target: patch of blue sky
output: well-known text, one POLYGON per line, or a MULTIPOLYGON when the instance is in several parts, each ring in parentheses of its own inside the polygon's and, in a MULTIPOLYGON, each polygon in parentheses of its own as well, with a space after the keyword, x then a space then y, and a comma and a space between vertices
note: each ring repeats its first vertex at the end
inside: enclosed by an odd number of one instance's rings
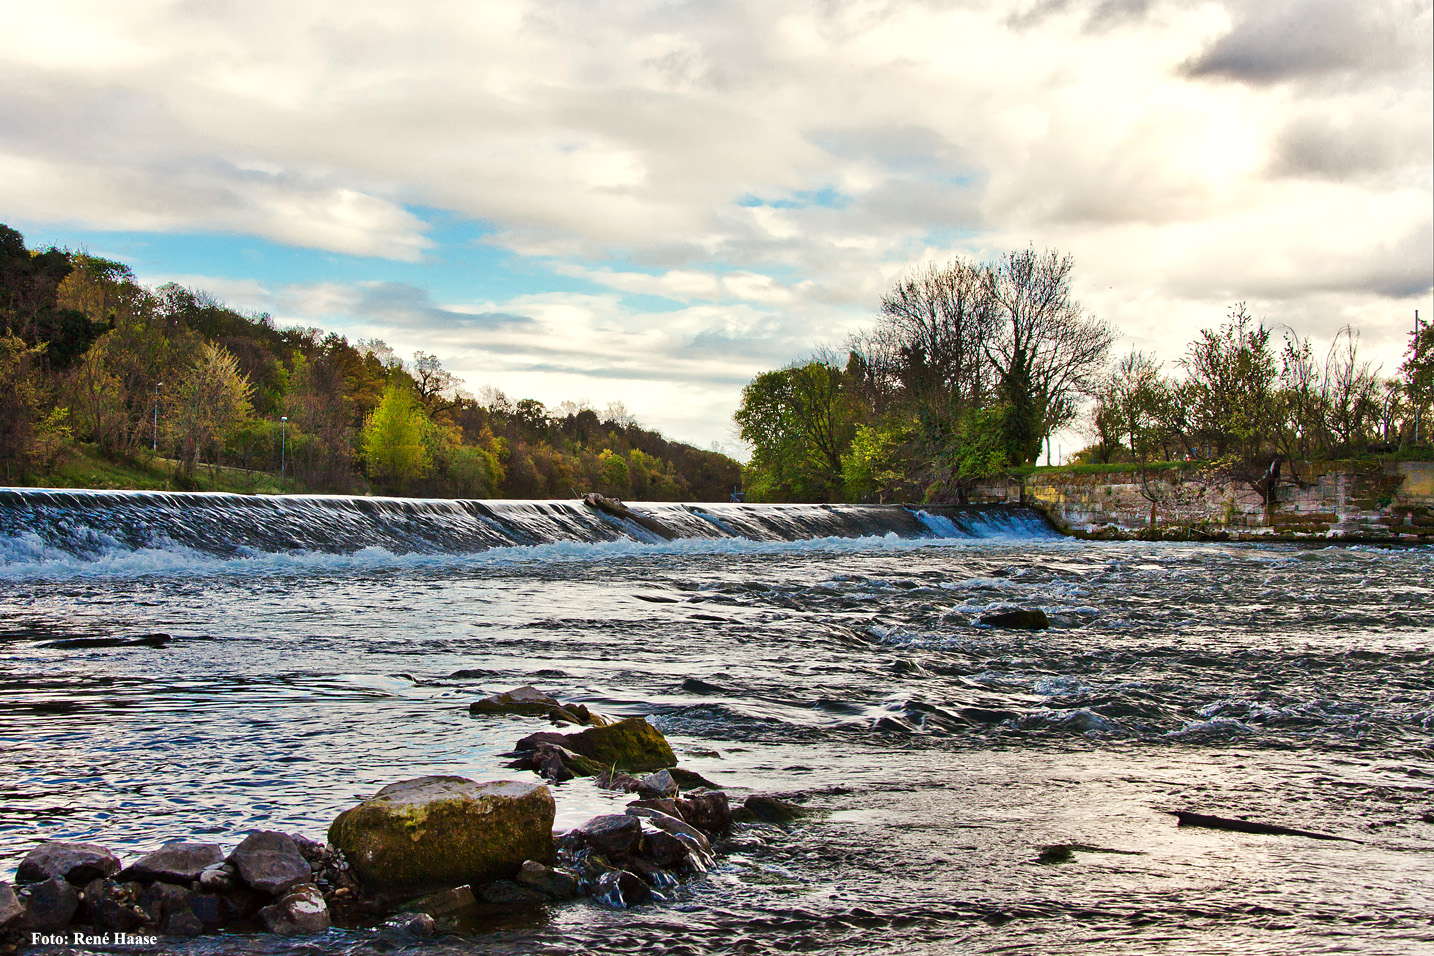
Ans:
POLYGON ((852 202, 852 198, 832 187, 828 186, 815 190, 800 190, 792 192, 783 198, 765 199, 752 194, 745 194, 737 200, 737 205, 745 207, 766 207, 780 209, 799 209, 815 207, 835 209, 843 209, 852 202))

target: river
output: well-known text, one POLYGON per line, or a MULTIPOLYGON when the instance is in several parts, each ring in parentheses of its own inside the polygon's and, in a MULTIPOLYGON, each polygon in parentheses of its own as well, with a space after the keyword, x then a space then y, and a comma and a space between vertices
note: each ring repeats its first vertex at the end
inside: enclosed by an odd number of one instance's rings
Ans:
MULTIPOLYGON (((1078 542, 1055 536, 1031 513, 640 505, 681 533, 669 542, 570 502, 469 505, 321 499, 243 503, 221 496, 7 494, 0 517, 0 879, 39 838, 97 841, 130 858, 173 837, 202 837, 231 847, 254 827, 322 836, 333 815, 390 782, 436 772, 485 779, 528 778, 501 755, 544 720, 468 715, 469 701, 526 683, 611 716, 650 715, 687 766, 740 796, 775 793, 811 811, 793 825, 739 825, 715 870, 655 903, 617 912, 588 901, 512 912, 412 949, 426 953, 1404 953, 1434 948, 1434 549, 1078 542), (1246 818, 1350 838, 1330 841, 1176 826, 1173 810, 1246 818), (1043 608, 1053 625, 1042 633, 983 627, 979 616, 1003 608, 1043 608), (1076 846, 1064 863, 1039 862, 1051 846, 1076 846)), ((296 941, 260 935, 163 942, 164 953, 391 953, 404 947, 359 925, 296 941)), ((560 830, 625 802, 581 779, 554 786, 560 830)))

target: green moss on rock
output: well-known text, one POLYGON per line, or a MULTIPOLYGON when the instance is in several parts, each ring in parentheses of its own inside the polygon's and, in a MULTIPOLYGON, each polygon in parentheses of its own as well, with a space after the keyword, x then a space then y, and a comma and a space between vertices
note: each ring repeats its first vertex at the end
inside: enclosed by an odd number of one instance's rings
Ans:
POLYGON ((391 784, 357 806, 341 813, 329 827, 328 841, 342 850, 359 880, 370 890, 472 884, 515 876, 525 859, 547 860, 553 855, 552 829, 555 813, 554 800, 545 785, 505 781, 481 783, 457 776, 428 776, 391 784))
POLYGON ((675 766, 677 762, 674 753, 662 734, 642 717, 634 717, 602 727, 595 727, 576 734, 566 735, 562 740, 562 746, 576 754, 597 762, 601 767, 629 771, 652 771, 675 766))

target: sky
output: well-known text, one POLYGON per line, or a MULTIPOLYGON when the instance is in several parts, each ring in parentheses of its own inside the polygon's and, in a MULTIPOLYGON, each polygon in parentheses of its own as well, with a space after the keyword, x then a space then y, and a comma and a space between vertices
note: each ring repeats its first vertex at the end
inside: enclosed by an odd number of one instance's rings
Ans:
POLYGON ((1434 319, 1434 30, 1430 0, 1049 0, 928 2, 544 0, 501 2, 127 0, 123 3, 0 0, 0 217, 32 245, 59 245, 126 262, 144 284, 182 283, 246 311, 434 354, 474 392, 490 384, 517 400, 623 402, 642 424, 691 443, 740 453, 730 418, 745 382, 870 324, 883 290, 922 263, 1048 247, 1073 255, 1080 303, 1119 329, 1118 351, 1142 348, 1173 364, 1200 328, 1217 326, 1237 300, 1267 322, 1327 341, 1346 323, 1359 329, 1364 354, 1394 372, 1415 314, 1434 319))

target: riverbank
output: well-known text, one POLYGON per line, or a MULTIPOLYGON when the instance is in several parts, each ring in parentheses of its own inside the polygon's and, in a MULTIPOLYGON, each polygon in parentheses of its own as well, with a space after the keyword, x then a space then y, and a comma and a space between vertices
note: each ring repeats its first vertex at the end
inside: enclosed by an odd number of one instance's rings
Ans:
POLYGON ((1377 543, 1434 543, 1434 461, 1383 461, 1299 462, 1292 471, 1288 463, 1272 509, 1250 486, 1228 480, 1201 462, 1146 470, 1092 472, 1073 469, 1052 469, 981 483, 970 496, 973 504, 1023 504, 1041 509, 1059 530, 1071 536, 1105 540, 1179 540, 1286 541, 1331 540, 1377 543))

